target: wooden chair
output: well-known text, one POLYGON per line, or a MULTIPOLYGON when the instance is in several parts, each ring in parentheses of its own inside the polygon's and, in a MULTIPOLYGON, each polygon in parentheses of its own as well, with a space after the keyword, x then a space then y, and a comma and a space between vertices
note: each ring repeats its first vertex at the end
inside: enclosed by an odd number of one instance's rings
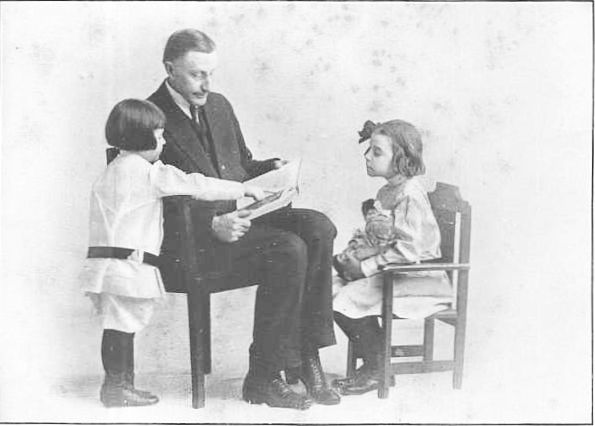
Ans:
MULTIPOLYGON (((470 248, 471 206, 460 197, 458 187, 438 182, 435 190, 428 194, 432 208, 440 229, 442 257, 431 262, 418 264, 389 264, 382 271, 384 282, 383 288, 382 321, 384 335, 383 372, 378 392, 378 398, 388 398, 391 375, 397 374, 420 373, 453 370, 453 387, 458 390, 462 385, 463 363, 465 340, 466 316, 470 248), (392 322, 399 319, 393 315, 393 279, 395 275, 414 271, 442 271, 446 271, 456 289, 456 301, 450 308, 432 315, 424 319, 423 345, 392 345, 392 322), (454 327, 454 355, 452 360, 433 360, 434 327, 436 319, 454 327), (421 357, 421 361, 399 362, 392 362, 393 357, 421 357)), ((356 366, 357 358, 353 345, 350 341, 348 346, 347 375, 353 375, 356 366)))
MULTIPOLYGON (((211 372, 210 327, 210 294, 208 282, 215 277, 204 276, 198 271, 197 252, 194 240, 195 232, 191 212, 192 198, 188 196, 172 196, 165 199, 166 208, 170 213, 177 214, 183 217, 184 229, 177 232, 181 248, 182 258, 169 258, 161 256, 161 270, 168 292, 183 293, 187 294, 191 371, 192 403, 194 409, 205 407, 205 376, 211 372)), ((118 148, 107 148, 106 155, 108 165, 118 154, 118 148)))

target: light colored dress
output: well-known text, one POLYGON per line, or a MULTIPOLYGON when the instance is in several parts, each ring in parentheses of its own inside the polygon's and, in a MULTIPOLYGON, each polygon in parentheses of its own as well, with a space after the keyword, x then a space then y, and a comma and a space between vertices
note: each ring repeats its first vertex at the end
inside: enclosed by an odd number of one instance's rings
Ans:
MULTIPOLYGON (((176 168, 158 161, 152 164, 133 152, 124 151, 109 164, 92 188, 90 204, 90 225, 89 246, 110 246, 137 249, 159 256, 163 235, 163 214, 162 197, 173 195, 189 195, 202 200, 239 199, 244 195, 244 188, 241 183, 206 177, 198 173, 187 174, 176 168)), ((103 327, 128 332, 136 332, 147 325, 152 314, 155 302, 165 297, 165 290, 158 268, 135 260, 93 258, 85 260, 80 276, 81 288, 92 300, 103 321, 103 327)))
MULTIPOLYGON (((379 190, 374 205, 376 213, 370 217, 377 223, 389 221, 393 226, 392 239, 388 244, 384 243, 380 253, 362 261, 361 265, 365 278, 348 282, 336 276, 333 280, 333 309, 349 317, 354 318, 381 314, 383 278, 378 274, 379 266, 391 263, 412 263, 441 257, 440 248, 440 233, 426 192, 414 176, 395 185, 389 183, 379 190)), ((394 294, 393 313, 402 318, 422 318, 447 308, 452 301, 452 286, 446 273, 442 271, 414 272, 398 275, 394 280, 394 294)), ((366 229, 370 235, 370 223, 366 229)), ((359 230, 356 235, 363 234, 359 230)))

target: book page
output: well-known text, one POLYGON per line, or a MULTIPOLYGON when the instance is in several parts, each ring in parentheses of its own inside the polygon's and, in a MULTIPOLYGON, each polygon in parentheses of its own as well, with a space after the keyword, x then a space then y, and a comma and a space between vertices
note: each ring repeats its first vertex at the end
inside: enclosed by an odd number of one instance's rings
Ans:
POLYGON ((260 187, 271 192, 292 186, 298 186, 298 182, 302 159, 297 159, 289 162, 280 168, 278 169, 272 170, 266 173, 244 182, 245 183, 260 187))
MULTIPOLYGON (((299 194, 299 180, 302 160, 300 158, 289 162, 280 168, 271 171, 244 182, 245 183, 262 188, 267 193, 267 197, 257 205, 261 207, 275 202, 274 206, 277 206, 273 210, 280 208, 287 204, 299 194)), ((242 209, 255 203, 253 198, 245 197, 237 201, 238 209, 242 209)), ((254 212, 253 217, 258 217, 255 216, 257 208, 251 208, 254 212)))
POLYGON ((273 193, 262 200, 254 202, 242 208, 242 210, 247 210, 251 212, 250 219, 254 219, 268 213, 286 206, 298 195, 297 188, 293 187, 290 187, 273 193))

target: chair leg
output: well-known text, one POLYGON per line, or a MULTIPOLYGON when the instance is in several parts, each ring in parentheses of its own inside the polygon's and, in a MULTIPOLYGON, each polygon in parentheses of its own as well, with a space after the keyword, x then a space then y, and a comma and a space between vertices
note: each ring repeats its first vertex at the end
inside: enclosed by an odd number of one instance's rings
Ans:
POLYGON ((203 307, 203 319, 204 329, 202 333, 203 339, 202 343, 204 348, 203 369, 204 374, 210 374, 212 366, 211 353, 211 334, 210 301, 210 294, 205 294, 204 297, 205 301, 203 307))
POLYGON ((392 322, 393 298, 393 278, 392 274, 388 273, 384 275, 382 311, 382 322, 384 335, 383 342, 382 365, 381 367, 382 371, 381 379, 378 390, 378 398, 383 399, 388 398, 389 392, 390 379, 392 375, 391 360, 391 354, 392 322))
POLYGON ((455 328, 454 357, 453 382, 453 388, 460 389, 462 385, 464 357, 465 335, 465 322, 463 318, 458 318, 457 323, 455 328))
POLYGON ((433 359, 434 330, 435 322, 434 318, 426 318, 424 322, 423 353, 423 361, 432 361, 433 359))
POLYGON ((346 377, 350 377, 355 374, 355 371, 357 362, 357 358, 354 351, 354 345, 350 339, 348 342, 347 358, 346 377))
POLYGON ((205 386, 205 374, 201 372, 192 371, 192 406, 194 409, 205 408, 205 393, 206 395, 205 386))
POLYGON ((191 369, 192 403, 193 408, 197 409, 205 407, 205 351, 209 349, 204 345, 204 332, 205 328, 204 319, 204 306, 199 305, 196 300, 193 302, 194 297, 188 294, 187 298, 188 306, 189 330, 191 369))

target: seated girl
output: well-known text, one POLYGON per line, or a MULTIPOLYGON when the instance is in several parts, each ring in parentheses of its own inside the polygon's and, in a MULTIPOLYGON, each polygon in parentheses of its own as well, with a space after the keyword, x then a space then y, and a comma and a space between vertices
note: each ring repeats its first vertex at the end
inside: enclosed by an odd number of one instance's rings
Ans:
MULTIPOLYGON (((367 121, 362 131, 360 143, 369 139, 369 147, 365 154, 367 174, 372 177, 383 177, 387 182, 378 192, 374 201, 364 201, 363 210, 366 221, 365 231, 357 231, 346 249, 335 257, 334 264, 340 278, 336 283, 333 305, 335 321, 353 343, 357 354, 363 358, 363 364, 352 377, 335 380, 334 384, 343 395, 361 394, 378 388, 382 353, 382 330, 377 320, 381 312, 383 278, 379 274, 381 266, 391 263, 411 263, 440 258, 440 232, 432 211, 426 192, 416 177, 426 172, 422 157, 422 143, 420 134, 414 126, 401 120, 393 120, 379 125, 367 121)), ((422 318, 447 308, 452 300, 452 286, 444 271, 401 273, 394 281, 394 314, 401 318, 422 318)))

